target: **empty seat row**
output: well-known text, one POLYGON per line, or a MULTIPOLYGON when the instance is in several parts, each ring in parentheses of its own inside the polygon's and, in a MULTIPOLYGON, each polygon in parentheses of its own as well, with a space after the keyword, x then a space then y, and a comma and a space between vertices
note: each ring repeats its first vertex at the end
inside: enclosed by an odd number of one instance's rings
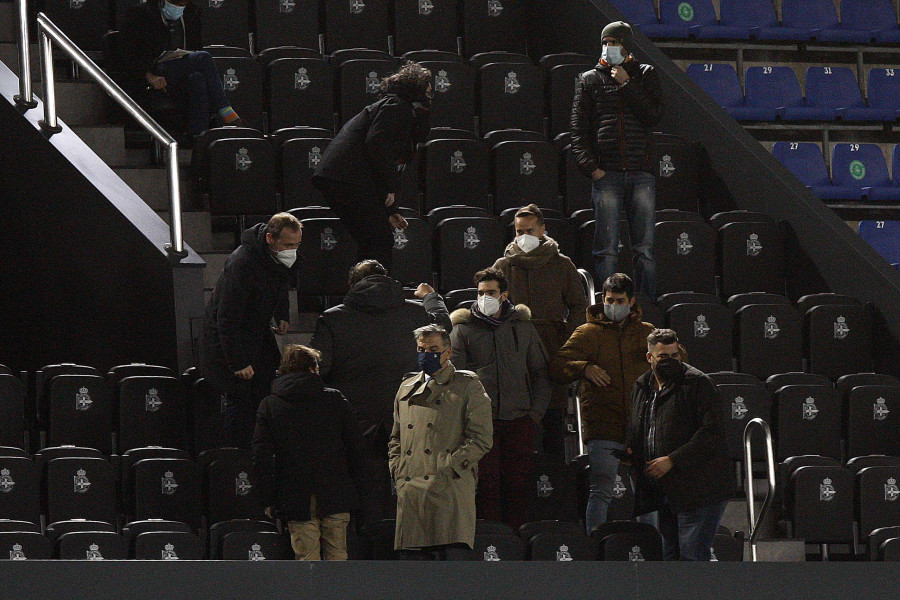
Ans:
POLYGON ((829 176, 820 145, 809 142, 776 142, 773 146, 773 155, 805 185, 824 200, 867 200, 871 202, 900 202, 900 145, 895 145, 892 152, 893 180, 889 174, 883 152, 877 144, 865 143, 836 143, 832 153, 831 177, 829 176))
POLYGON ((856 75, 849 67, 807 67, 806 74, 805 97, 794 70, 787 66, 756 66, 747 68, 745 76, 745 95, 733 66, 728 63, 689 64, 686 72, 715 101, 736 119, 770 121, 778 119, 789 121, 824 120, 892 122, 900 118, 900 70, 892 68, 873 68, 868 71, 868 104, 864 101, 856 75))

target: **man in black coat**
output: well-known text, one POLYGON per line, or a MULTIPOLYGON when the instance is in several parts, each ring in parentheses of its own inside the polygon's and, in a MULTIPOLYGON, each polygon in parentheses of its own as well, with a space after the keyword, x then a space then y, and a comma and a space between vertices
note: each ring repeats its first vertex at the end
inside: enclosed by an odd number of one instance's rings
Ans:
POLYGON ((592 249, 595 260, 595 277, 602 282, 617 271, 620 219, 627 219, 633 248, 636 287, 639 292, 655 298, 656 279, 653 246, 654 239, 656 182, 650 160, 651 128, 661 120, 662 102, 659 80, 652 65, 638 63, 630 52, 632 40, 632 28, 626 23, 620 21, 608 24, 602 31, 603 52, 600 62, 594 69, 581 74, 577 80, 571 118, 572 150, 576 163, 584 175, 593 179, 592 198, 596 223, 592 249))
POLYGON ((209 384, 225 396, 227 439, 236 447, 249 448, 255 412, 260 400, 268 394, 281 355, 274 334, 283 335, 289 330, 289 305, 288 294, 298 247, 302 236, 302 225, 294 216, 287 213, 278 213, 266 223, 261 223, 242 233, 242 244, 230 256, 207 304, 203 318, 200 347, 200 369, 209 384))
POLYGON ((313 175, 313 181, 357 243, 359 260, 371 258, 377 260, 387 268, 391 267, 393 243, 393 228, 405 229, 408 224, 399 211, 396 195, 399 191, 402 171, 413 161, 417 144, 425 141, 429 130, 428 120, 431 91, 431 72, 415 63, 407 63, 396 73, 384 79, 382 83, 383 97, 363 110, 347 122, 329 145, 313 175))
POLYGON ((657 510, 660 531, 663 536, 665 560, 709 561, 711 545, 728 501, 736 490, 734 473, 724 440, 719 396, 715 385, 705 374, 681 361, 682 350, 675 332, 670 329, 656 329, 648 337, 648 360, 653 368, 637 380, 632 393, 632 408, 625 448, 636 468, 636 496, 639 514, 657 510))
POLYGON ((346 531, 351 512, 360 508, 360 499, 366 496, 369 479, 361 435, 347 403, 340 392, 326 387, 318 374, 318 351, 301 345, 289 345, 285 349, 278 376, 272 386, 272 394, 263 399, 259 406, 252 447, 254 473, 268 517, 287 519, 295 556, 299 560, 347 560, 346 531))
POLYGON ((435 322, 449 331, 451 327, 448 312, 441 296, 426 284, 422 283, 414 293, 423 303, 406 299, 401 283, 388 276, 387 270, 375 260, 366 260, 351 268, 349 282, 351 287, 342 304, 328 309, 319 317, 310 346, 322 352, 320 368, 325 383, 340 390, 347 398, 366 439, 367 449, 375 476, 373 496, 375 503, 367 517, 370 521, 388 517, 396 509, 396 502, 392 499, 387 459, 387 446, 394 419, 393 402, 397 389, 407 374, 419 370, 416 349, 409 341, 412 330, 435 322))

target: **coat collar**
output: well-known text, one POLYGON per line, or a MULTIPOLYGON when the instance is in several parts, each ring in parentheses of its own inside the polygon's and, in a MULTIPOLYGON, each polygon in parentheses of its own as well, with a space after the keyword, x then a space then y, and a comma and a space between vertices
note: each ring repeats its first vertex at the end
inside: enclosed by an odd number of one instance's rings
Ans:
POLYGON ((407 383, 409 389, 403 398, 405 400, 428 391, 435 395, 435 396, 441 392, 441 388, 449 383, 453 380, 455 373, 455 366, 449 361, 425 384, 425 373, 421 371, 407 383))

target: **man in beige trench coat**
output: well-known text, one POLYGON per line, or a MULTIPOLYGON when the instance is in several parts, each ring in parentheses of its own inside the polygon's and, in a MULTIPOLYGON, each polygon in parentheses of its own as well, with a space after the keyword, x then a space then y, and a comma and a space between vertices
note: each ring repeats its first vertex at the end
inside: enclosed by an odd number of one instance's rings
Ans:
POLYGON ((398 499, 395 550, 434 550, 444 547, 464 544, 473 548, 476 522, 475 498, 478 460, 491 449, 493 435, 491 402, 477 376, 470 371, 457 371, 450 361, 450 337, 440 325, 428 325, 414 331, 421 372, 404 380, 395 398, 393 428, 389 444, 389 467, 396 486, 398 499))

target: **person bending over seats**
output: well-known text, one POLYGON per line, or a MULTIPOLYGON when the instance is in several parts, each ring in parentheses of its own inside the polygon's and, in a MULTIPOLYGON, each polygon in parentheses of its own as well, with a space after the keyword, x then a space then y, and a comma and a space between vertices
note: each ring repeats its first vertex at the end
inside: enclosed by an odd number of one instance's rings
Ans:
POLYGON ((429 105, 433 94, 429 70, 411 61, 382 81, 382 98, 364 109, 347 122, 329 145, 313 175, 313 182, 357 243, 359 259, 374 258, 387 268, 391 268, 394 239, 393 228, 405 229, 408 224, 399 211, 396 195, 400 187, 401 173, 414 158, 417 144, 426 141, 429 130, 429 105))
POLYGON ((202 47, 200 10, 197 5, 187 0, 149 0, 129 7, 126 12, 120 35, 125 61, 133 78, 161 91, 185 105, 187 132, 197 137, 209 128, 211 116, 216 116, 226 125, 241 126, 243 122, 229 103, 213 59, 207 51, 195 51, 202 47))

